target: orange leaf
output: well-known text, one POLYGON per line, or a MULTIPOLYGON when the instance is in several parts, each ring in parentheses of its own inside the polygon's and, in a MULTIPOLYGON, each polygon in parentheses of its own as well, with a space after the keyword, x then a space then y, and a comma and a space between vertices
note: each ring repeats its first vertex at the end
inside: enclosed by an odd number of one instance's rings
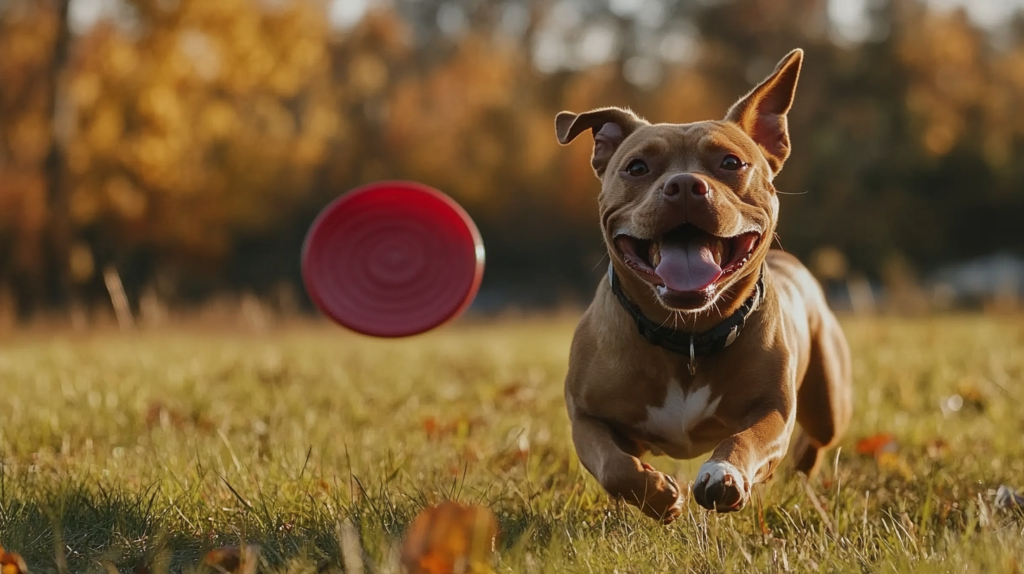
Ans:
POLYGON ((424 419, 423 423, 423 427, 426 434, 430 437, 434 437, 437 432, 438 425, 435 417, 430 416, 424 419))
POLYGON ((210 551, 203 559, 203 564, 208 566, 223 574, 255 574, 260 547, 255 545, 245 545, 243 546, 228 546, 210 551))
POLYGON ((486 422, 480 417, 467 418, 462 417, 446 422, 440 421, 431 415, 423 420, 423 428, 429 439, 435 440, 449 436, 455 436, 460 439, 467 438, 474 428, 481 426, 486 422))
POLYGON ((893 434, 881 433, 859 440, 856 446, 856 451, 860 454, 876 457, 883 453, 894 453, 899 449, 893 434))
POLYGON ((402 545, 401 561, 410 574, 466 574, 492 571, 489 565, 498 531, 498 524, 491 510, 477 506, 469 506, 449 501, 427 509, 420 513, 413 522, 402 545))
POLYGON ((27 565, 19 554, 5 551, 0 545, 0 574, 27 574, 28 570, 27 565))

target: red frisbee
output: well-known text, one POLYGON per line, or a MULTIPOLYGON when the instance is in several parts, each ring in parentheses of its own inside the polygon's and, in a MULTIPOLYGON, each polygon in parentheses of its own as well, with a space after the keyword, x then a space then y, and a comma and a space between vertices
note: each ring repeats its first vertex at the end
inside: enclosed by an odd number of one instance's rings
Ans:
POLYGON ((363 334, 379 337, 404 337, 428 331, 458 316, 474 299, 483 276, 484 252, 482 240, 474 222, 458 204, 442 192, 417 183, 401 181, 386 181, 355 189, 335 200, 320 213, 307 234, 302 252, 302 273, 307 292, 318 308, 336 323, 363 334))

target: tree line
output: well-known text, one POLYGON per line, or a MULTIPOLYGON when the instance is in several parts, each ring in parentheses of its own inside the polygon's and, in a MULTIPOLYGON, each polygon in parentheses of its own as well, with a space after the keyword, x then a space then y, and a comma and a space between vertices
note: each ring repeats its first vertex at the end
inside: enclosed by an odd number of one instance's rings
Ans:
POLYGON ((1024 114, 1024 21, 1020 17, 986 30, 961 11, 937 11, 921 0, 869 2, 863 35, 844 38, 829 17, 827 0, 585 2, 398 0, 380 8, 373 3, 352 22, 332 22, 332 4, 314 0, 120 0, 115 11, 84 29, 72 28, 68 0, 0 0, 0 300, 24 317, 73 305, 108 305, 109 275, 115 273, 131 306, 149 295, 176 305, 202 301, 215 294, 301 292, 298 256, 305 231, 319 209, 349 188, 380 179, 412 179, 437 187, 463 204, 481 228, 489 256, 480 305, 552 304, 589 297, 605 256, 596 224, 597 182, 589 169, 589 143, 582 140, 562 149, 554 139, 553 116, 559 111, 621 104, 654 121, 682 122, 718 117, 787 51, 802 46, 807 59, 790 125, 795 153, 776 183, 784 198, 777 245, 813 262, 822 250, 843 255, 843 268, 877 279, 898 261, 921 274, 945 264, 999 251, 1024 253, 1024 114))

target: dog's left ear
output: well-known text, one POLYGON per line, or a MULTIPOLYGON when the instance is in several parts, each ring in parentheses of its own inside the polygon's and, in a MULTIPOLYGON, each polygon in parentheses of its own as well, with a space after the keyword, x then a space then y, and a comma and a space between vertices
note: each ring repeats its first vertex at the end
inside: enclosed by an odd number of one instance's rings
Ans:
POLYGON ((760 147, 774 174, 778 174, 790 153, 790 141, 788 132, 787 115, 792 106, 804 55, 802 49, 796 49, 785 56, 770 76, 730 108, 725 119, 739 125, 760 147))
POLYGON ((594 135, 594 147, 591 163, 597 177, 602 177, 612 156, 617 149, 628 136, 639 127, 648 124, 629 110, 613 107, 605 107, 578 114, 566 111, 558 113, 555 120, 556 133, 559 143, 566 145, 584 131, 590 129, 594 135))

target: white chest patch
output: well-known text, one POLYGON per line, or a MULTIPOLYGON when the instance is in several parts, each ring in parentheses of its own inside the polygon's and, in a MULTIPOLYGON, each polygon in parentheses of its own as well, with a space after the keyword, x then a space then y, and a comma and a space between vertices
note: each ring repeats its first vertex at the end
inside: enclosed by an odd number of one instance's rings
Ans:
POLYGON ((721 396, 709 401, 711 393, 710 386, 703 386, 688 393, 674 380, 669 382, 669 389, 663 405, 659 407, 647 406, 647 419, 638 426, 642 431, 661 437, 669 443, 686 448, 691 447, 690 431, 705 419, 713 415, 721 400, 721 396))

